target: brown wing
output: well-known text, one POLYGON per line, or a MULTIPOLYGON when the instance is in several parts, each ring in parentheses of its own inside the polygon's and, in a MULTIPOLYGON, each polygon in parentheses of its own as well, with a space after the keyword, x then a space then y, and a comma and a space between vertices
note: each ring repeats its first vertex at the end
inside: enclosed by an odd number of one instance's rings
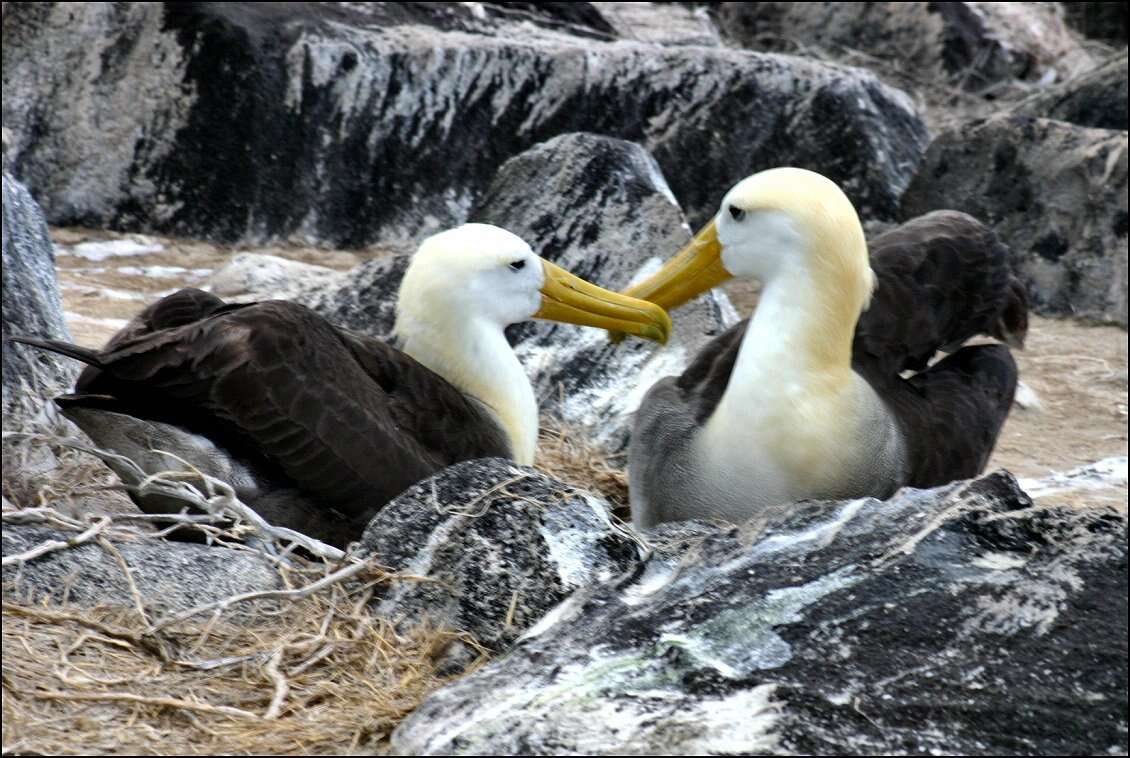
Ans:
POLYGON ((987 335, 1022 343, 1027 329, 1027 301, 1024 287, 1010 272, 1008 248, 1001 244, 992 230, 969 215, 955 211, 942 210, 926 214, 878 236, 869 242, 871 265, 879 283, 869 308, 860 315, 853 346, 853 365, 865 377, 892 377, 905 370, 922 371, 938 350, 951 351, 976 334, 987 335))
POLYGON ((435 373, 383 342, 339 331, 307 307, 278 300, 234 307, 212 302, 183 290, 150 307, 150 325, 96 353, 60 343, 36 343, 84 360, 99 370, 88 375, 81 391, 114 396, 139 415, 184 424, 228 447, 254 450, 274 463, 306 494, 350 515, 380 506, 412 484, 451 463, 475 457, 511 456, 505 435, 483 409, 435 373), (209 312, 202 319, 185 321, 194 306, 209 312))
POLYGON ((937 486, 954 480, 974 477, 983 471, 1012 404, 1017 382, 1017 367, 1007 346, 999 344, 985 344, 961 348, 928 369, 909 378, 891 383, 883 396, 903 430, 907 446, 909 471, 905 485, 920 488, 937 486))

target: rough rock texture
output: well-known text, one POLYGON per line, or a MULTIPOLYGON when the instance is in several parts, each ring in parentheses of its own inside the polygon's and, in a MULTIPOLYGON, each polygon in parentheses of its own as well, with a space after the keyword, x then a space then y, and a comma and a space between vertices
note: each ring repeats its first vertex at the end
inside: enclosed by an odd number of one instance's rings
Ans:
MULTIPOLYGON (((525 239, 538 254, 595 283, 617 291, 627 286, 634 277, 651 272, 690 240, 690 230, 655 160, 638 144, 591 134, 565 134, 533 147, 502 165, 470 220, 500 225, 525 239)), ((633 413, 651 383, 665 376, 680 373, 705 342, 735 321, 736 314, 723 292, 712 292, 678 311, 673 335, 665 347, 634 338, 614 345, 605 331, 545 322, 513 326, 508 334, 535 387, 540 409, 577 428, 583 428, 592 440, 615 452, 626 447, 633 413)), ((336 324, 375 336, 389 336, 395 322, 396 295, 410 256, 401 254, 367 262, 344 275, 303 275, 307 268, 289 266, 271 256, 242 256, 212 277, 217 292, 235 281, 257 286, 252 298, 285 297, 307 304, 336 324)))
POLYGON ((684 536, 690 547, 680 561, 655 556, 630 575, 577 593, 525 636, 508 656, 433 694, 393 735, 391 751, 400 754, 1033 754, 1107 754, 1127 751, 1126 517, 1110 509, 1034 509, 1009 475, 996 475, 931 491, 904 491, 893 499, 803 504, 781 520, 684 536))
POLYGON ((950 208, 967 212, 991 225, 1013 251, 1013 267, 1026 283, 1033 310, 1043 314, 1080 316, 1127 325, 1127 132, 1084 128, 1052 120, 1002 116, 983 121, 975 121, 937 137, 902 200, 905 219, 937 209, 950 208))
MULTIPOLYGON (((623 290, 637 275, 652 271, 689 241, 691 232, 655 160, 641 146, 620 140, 583 133, 562 135, 518 155, 502 166, 471 219, 501 226, 524 238, 537 253, 587 280, 614 291, 623 290)), ((583 429, 597 442, 615 451, 626 447, 631 417, 650 385, 664 376, 681 373, 703 344, 737 320, 727 297, 719 291, 710 293, 677 312, 672 337, 664 347, 635 338, 614 345, 601 330, 538 321, 513 328, 517 352, 533 382, 540 409, 583 429)))
POLYGON ((293 300, 301 302, 306 300, 309 292, 338 288, 344 283, 347 274, 327 267, 304 263, 268 254, 252 253, 240 253, 209 277, 208 285, 213 293, 226 300, 238 302, 271 298, 293 300))
POLYGON ((945 76, 966 89, 976 90, 1009 79, 1067 78, 1091 68, 1093 60, 1076 33, 1067 26, 1057 3, 915 2, 822 3, 818 2, 760 2, 756 3, 718 3, 717 23, 724 36, 750 49, 794 51, 799 47, 815 47, 837 57, 854 50, 893 64, 911 68, 925 80, 945 76))
POLYGON ((515 638, 578 588, 614 577, 638 561, 637 543, 611 522, 605 502, 526 467, 518 467, 503 459, 483 459, 456 464, 407 490, 378 513, 362 536, 362 550, 373 550, 384 566, 428 581, 406 580, 398 583, 378 602, 377 612, 398 622, 419 623, 426 620, 471 633, 479 643, 495 651, 505 650, 515 638))
POLYGON ((1127 86, 1128 78, 1127 55, 1125 51, 1094 69, 1061 84, 1054 85, 1036 93, 1011 109, 1011 114, 1054 119, 1082 126, 1121 130, 1126 130, 1128 122, 1127 86))
POLYGON ((818 168, 842 184, 865 215, 890 218, 928 140, 908 98, 862 71, 794 58, 715 47, 676 46, 607 39, 611 28, 599 13, 532 24, 487 4, 438 4, 438 8, 350 3, 305 4, 298 9, 262 3, 12 4, 5 13, 3 46, 3 123, 13 134, 9 164, 39 197, 52 223, 149 230, 232 241, 296 236, 341 246, 360 246, 376 239, 408 239, 463 221, 503 160, 562 132, 586 130, 639 141, 654 154, 694 222, 703 221, 729 186, 754 170, 785 164, 818 168))
MULTIPOLYGON (((115 541, 115 545, 131 570, 132 577, 146 606, 165 612, 175 612, 245 592, 283 588, 278 573, 267 559, 249 552, 220 547, 154 540, 134 543, 115 541)), ((134 607, 134 602, 126 577, 116 557, 95 542, 53 552, 22 564, 18 562, 3 566, 5 600, 36 604, 44 602, 75 604, 81 606, 108 605, 134 607)), ((25 552, 48 540, 64 541, 77 535, 43 527, 5 524, 3 531, 3 555, 7 557, 25 552)))
POLYGON ((719 46, 721 42, 718 32, 704 8, 690 8, 690 4, 663 2, 597 2, 592 4, 596 10, 607 22, 618 38, 667 45, 719 46))
POLYGON ((26 189, 5 172, 3 178, 3 233, 2 241, 3 315, 2 340, 3 368, 2 399, 5 429, 16 428, 20 419, 34 413, 46 398, 68 384, 77 372, 73 362, 57 359, 41 351, 8 342, 9 337, 17 335, 69 340, 70 336, 63 319, 62 308, 56 275, 54 251, 42 213, 26 189))

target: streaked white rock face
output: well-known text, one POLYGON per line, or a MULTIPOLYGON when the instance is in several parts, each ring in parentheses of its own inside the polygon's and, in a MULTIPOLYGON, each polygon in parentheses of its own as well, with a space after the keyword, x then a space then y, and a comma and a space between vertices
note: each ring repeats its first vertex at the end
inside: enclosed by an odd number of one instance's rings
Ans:
POLYGON ((654 550, 641 567, 575 593, 526 634, 506 656, 430 696, 393 734, 392 751, 398 754, 959 754, 1008 752, 1021 744, 1049 754, 1126 751, 1126 517, 1112 508, 1036 508, 1008 474, 998 473, 933 490, 904 490, 886 503, 871 499, 830 503, 801 503, 736 528, 700 523, 666 524, 644 535, 654 550))
POLYGON ((378 240, 410 240, 465 221, 501 164, 533 145, 568 131, 590 131, 640 142, 653 153, 694 223, 703 221, 728 187, 754 170, 773 165, 820 166, 845 188, 865 215, 890 219, 929 137, 909 98, 861 70, 787 56, 717 46, 709 20, 677 6, 647 11, 633 7, 560 4, 517 9, 503 4, 419 4, 326 3, 288 8, 253 3, 168 5, 138 3, 123 7, 99 5, 6 5, 4 52, 4 125, 12 133, 7 158, 38 196, 53 224, 103 226, 233 242, 295 239, 353 248, 378 240))

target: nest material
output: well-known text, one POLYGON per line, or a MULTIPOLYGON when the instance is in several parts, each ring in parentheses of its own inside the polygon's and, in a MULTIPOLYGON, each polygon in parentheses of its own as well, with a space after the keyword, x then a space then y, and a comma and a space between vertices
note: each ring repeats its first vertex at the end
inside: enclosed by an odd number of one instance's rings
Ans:
POLYGON ((188 504, 216 512, 214 524, 200 523, 208 517, 188 516, 214 540, 235 544, 252 531, 277 567, 285 590, 253 593, 162 616, 139 593, 115 545, 159 537, 134 509, 80 512, 76 506, 95 482, 105 496, 103 470, 57 446, 58 438, 5 436, 6 452, 20 455, 55 444, 56 465, 44 475, 21 479, 6 465, 4 516, 5 523, 40 523, 65 532, 69 539, 46 542, 21 555, 5 556, 5 565, 17 564, 81 544, 98 544, 121 564, 132 590, 133 607, 88 607, 20 604, 21 587, 5 585, 3 612, 3 747, 5 753, 81 754, 366 753, 383 750, 393 728, 431 692, 451 680, 437 671, 442 652, 457 639, 480 655, 464 674, 485 662, 485 651, 464 633, 425 626, 398 630, 371 612, 368 601, 394 580, 412 579, 383 571, 375 557, 361 559, 313 541, 302 546, 316 557, 299 558, 283 535, 238 519, 240 506, 219 481, 206 499, 173 476, 153 478, 145 485, 184 495, 188 504))

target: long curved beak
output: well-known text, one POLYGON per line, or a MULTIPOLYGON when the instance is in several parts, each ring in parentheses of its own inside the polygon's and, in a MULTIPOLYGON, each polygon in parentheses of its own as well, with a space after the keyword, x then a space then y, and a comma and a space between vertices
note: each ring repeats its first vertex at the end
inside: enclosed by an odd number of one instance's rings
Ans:
POLYGON ((545 282, 541 289, 543 303, 533 318, 591 326, 635 335, 666 344, 672 328, 672 322, 664 309, 652 303, 600 288, 543 259, 542 263, 545 274, 545 282))
POLYGON ((703 227, 687 245, 650 277, 624 291, 623 295, 650 301, 667 310, 673 309, 733 277, 724 267, 721 258, 721 245, 718 240, 715 222, 711 221, 703 227))

